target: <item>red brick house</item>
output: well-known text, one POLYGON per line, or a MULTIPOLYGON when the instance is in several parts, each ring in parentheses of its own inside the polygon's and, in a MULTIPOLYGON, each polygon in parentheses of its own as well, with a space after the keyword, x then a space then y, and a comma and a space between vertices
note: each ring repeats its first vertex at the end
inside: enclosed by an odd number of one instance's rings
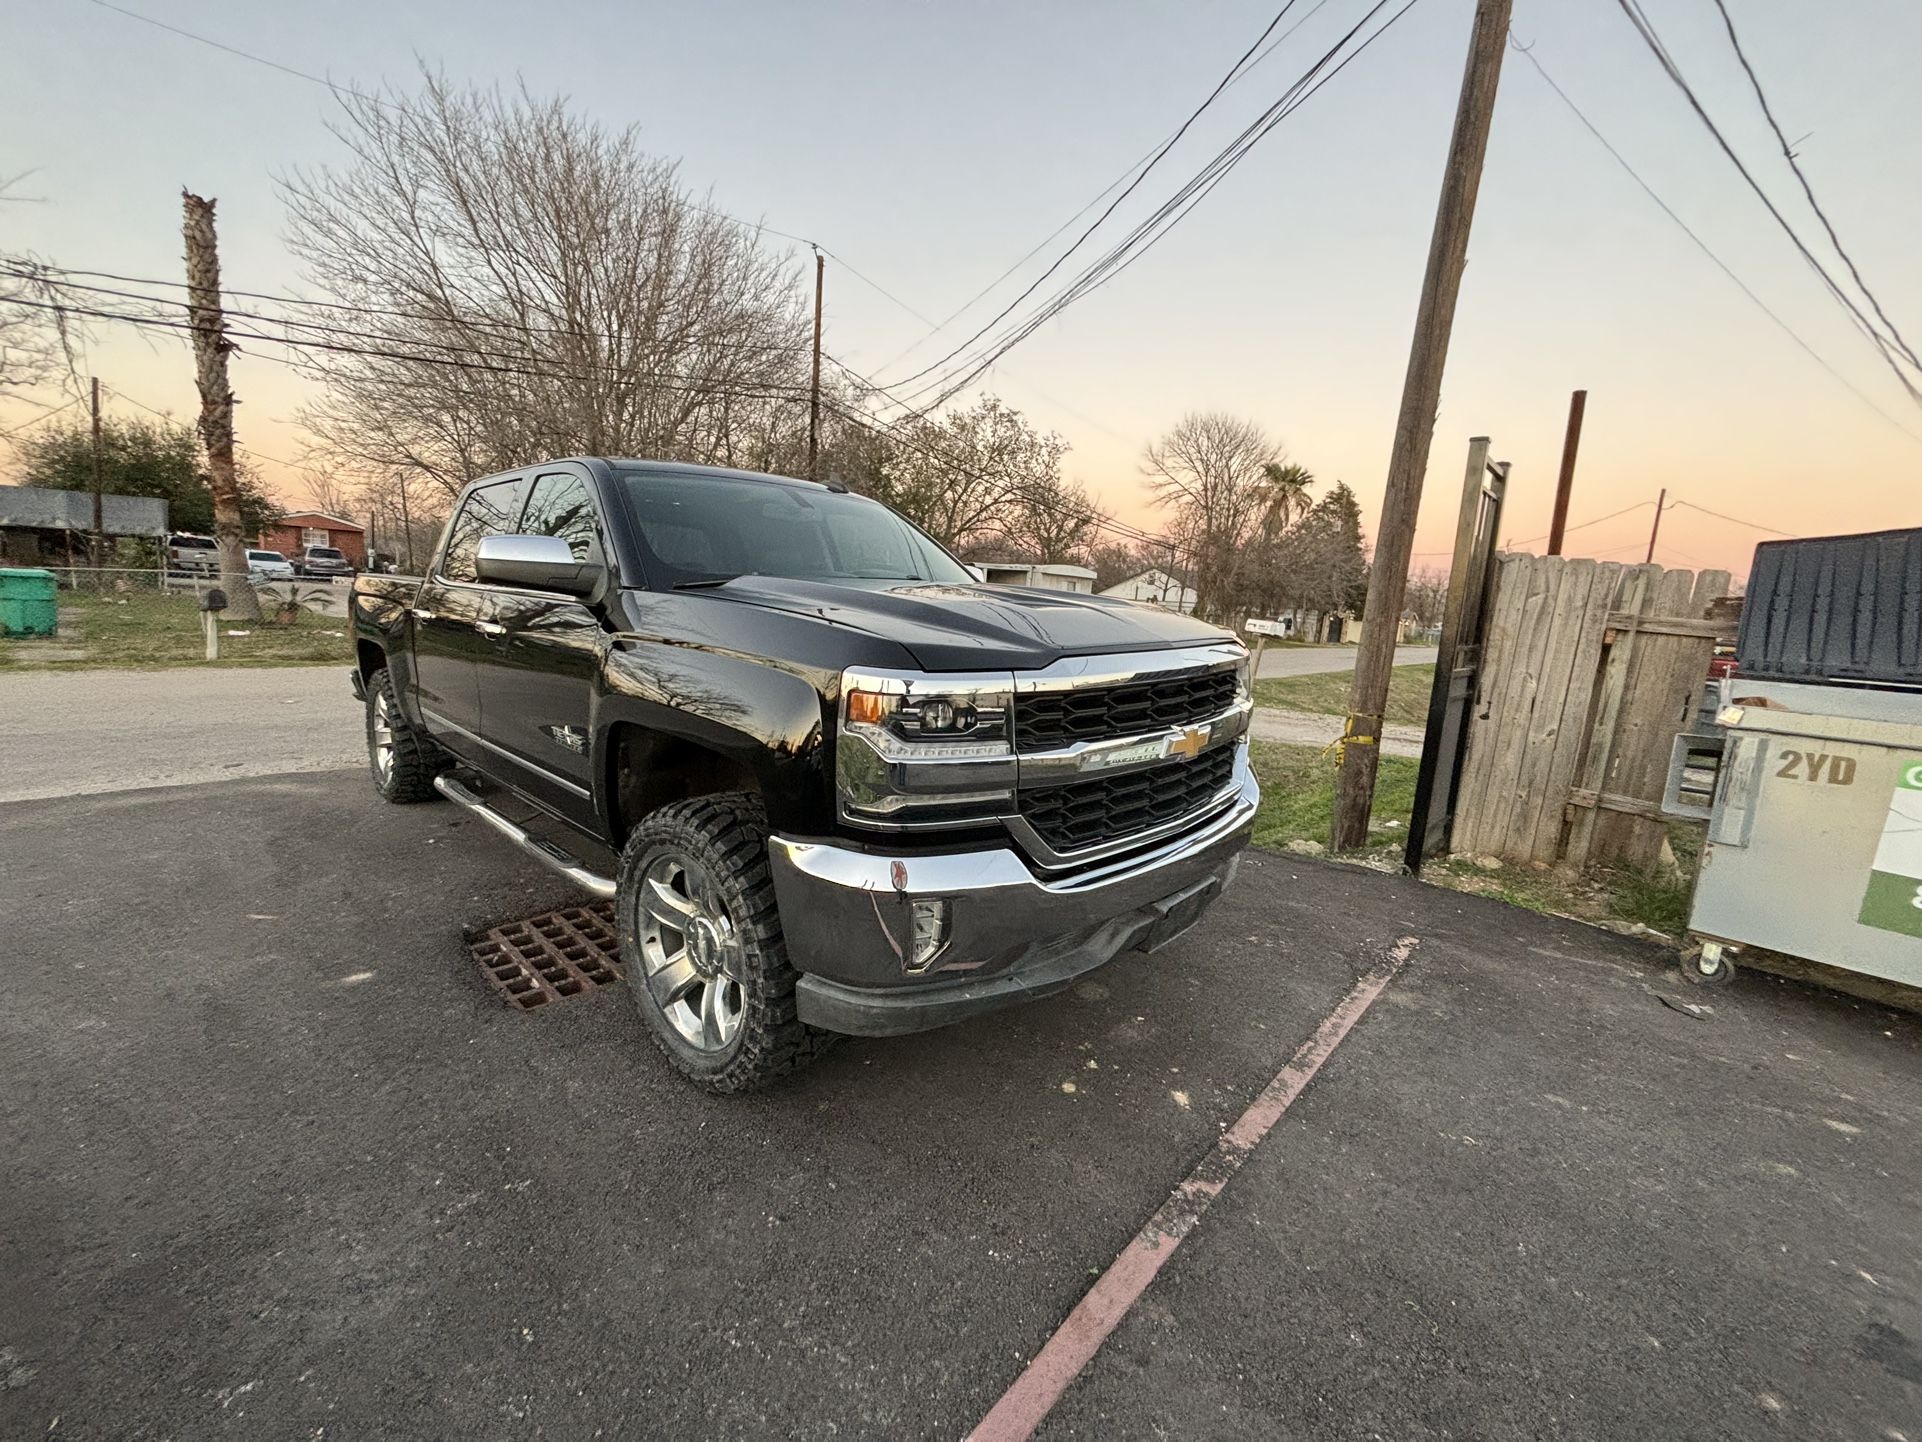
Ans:
POLYGON ((323 545, 339 549, 357 569, 365 568, 366 560, 365 528, 352 520, 316 511, 298 511, 283 516, 279 521, 264 527, 257 543, 258 548, 274 550, 291 559, 310 545, 323 545))

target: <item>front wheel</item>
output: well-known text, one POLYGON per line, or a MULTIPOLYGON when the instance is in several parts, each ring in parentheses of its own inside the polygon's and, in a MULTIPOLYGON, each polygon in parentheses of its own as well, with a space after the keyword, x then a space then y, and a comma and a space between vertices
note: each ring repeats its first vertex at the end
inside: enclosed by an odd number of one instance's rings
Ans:
POLYGON ((1732 978, 1735 968, 1726 945, 1715 941, 1703 941, 1685 951, 1680 960, 1681 971, 1686 980, 1697 985, 1712 986, 1726 985, 1732 978))
POLYGON ((637 1007, 663 1053, 682 1074, 713 1092, 753 1090, 812 1061, 834 1038, 798 1020, 794 992, 797 975, 787 959, 767 856, 765 815, 759 797, 728 793, 670 804, 648 815, 631 833, 620 857, 617 908, 624 969, 637 1007))
POLYGON ((434 742, 405 717, 390 670, 383 668, 366 677, 366 729, 370 768, 377 791, 386 800, 400 805, 434 799, 433 777, 445 766, 444 757, 434 742))

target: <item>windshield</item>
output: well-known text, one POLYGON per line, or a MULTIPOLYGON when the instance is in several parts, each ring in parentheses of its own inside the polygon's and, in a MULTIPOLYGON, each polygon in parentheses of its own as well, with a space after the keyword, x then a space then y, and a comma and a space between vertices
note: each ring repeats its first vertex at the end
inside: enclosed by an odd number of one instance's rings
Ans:
POLYGON ((320 546, 309 546, 308 555, 312 558, 331 560, 343 559, 343 552, 333 548, 320 546))
POLYGON ((817 487, 688 473, 616 472, 641 539, 650 583, 667 587, 724 581, 745 574, 809 580, 904 580, 968 583, 974 578, 929 538, 886 507, 867 498, 817 487))
POLYGON ((177 536, 173 538, 172 544, 177 548, 200 549, 214 549, 217 545, 212 539, 188 536, 177 536))
POLYGON ((284 558, 280 553, 273 551, 252 550, 247 553, 250 560, 273 562, 284 562, 284 558))

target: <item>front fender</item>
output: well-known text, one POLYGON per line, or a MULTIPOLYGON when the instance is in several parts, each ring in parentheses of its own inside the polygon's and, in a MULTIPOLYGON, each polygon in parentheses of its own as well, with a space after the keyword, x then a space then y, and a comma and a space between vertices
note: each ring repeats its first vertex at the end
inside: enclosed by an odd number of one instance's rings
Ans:
POLYGON ((686 740, 731 759, 757 779, 773 827, 819 835, 831 820, 831 754, 826 746, 825 676, 764 659, 629 635, 616 637, 603 657, 603 685, 597 688, 593 728, 597 756, 602 758, 596 785, 597 805, 612 830, 615 796, 613 731, 620 725, 634 725, 656 734, 686 740))

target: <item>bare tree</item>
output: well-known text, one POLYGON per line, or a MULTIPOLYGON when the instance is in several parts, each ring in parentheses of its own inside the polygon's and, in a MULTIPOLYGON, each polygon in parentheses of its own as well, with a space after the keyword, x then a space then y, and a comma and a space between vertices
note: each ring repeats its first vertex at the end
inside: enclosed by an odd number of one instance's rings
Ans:
POLYGON ((809 331, 798 269, 763 248, 759 233, 705 208, 680 184, 674 163, 643 153, 633 128, 610 132, 570 111, 563 100, 458 88, 428 72, 417 95, 341 96, 343 114, 333 129, 349 152, 341 166, 296 172, 283 181, 288 243, 326 299, 375 313, 330 315, 355 331, 290 331, 339 348, 308 352, 307 367, 325 383, 325 396, 301 416, 326 448, 380 475, 403 467, 455 490, 468 479, 542 455, 588 453, 728 461, 805 398, 809 331))
POLYGON ((1000 543, 1009 558, 1044 564, 1078 564, 1085 561, 1106 518, 1082 484, 1044 477, 1015 495, 996 527, 1000 543))
POLYGON ((1177 540, 1196 571, 1197 615, 1225 621, 1238 593, 1250 543, 1274 505, 1272 490, 1267 487, 1268 467, 1282 460, 1281 448, 1254 422, 1217 412, 1186 414, 1168 434, 1145 447, 1142 468, 1156 504, 1169 509, 1177 540))
POLYGON ((1403 614, 1425 630, 1440 626, 1446 607, 1448 588, 1448 572, 1427 568, 1410 574, 1407 583, 1403 614))
POLYGON ((895 507, 944 543, 959 548, 988 539, 1001 540, 1007 526, 1015 524, 1024 502, 1038 511, 1054 510, 1057 522, 1063 512, 1087 501, 1083 492, 1077 502, 1064 490, 1058 469, 1068 446, 1057 434, 1037 432, 1019 412, 988 395, 969 408, 937 419, 919 418, 903 429, 873 457, 873 468, 857 487, 895 507))

